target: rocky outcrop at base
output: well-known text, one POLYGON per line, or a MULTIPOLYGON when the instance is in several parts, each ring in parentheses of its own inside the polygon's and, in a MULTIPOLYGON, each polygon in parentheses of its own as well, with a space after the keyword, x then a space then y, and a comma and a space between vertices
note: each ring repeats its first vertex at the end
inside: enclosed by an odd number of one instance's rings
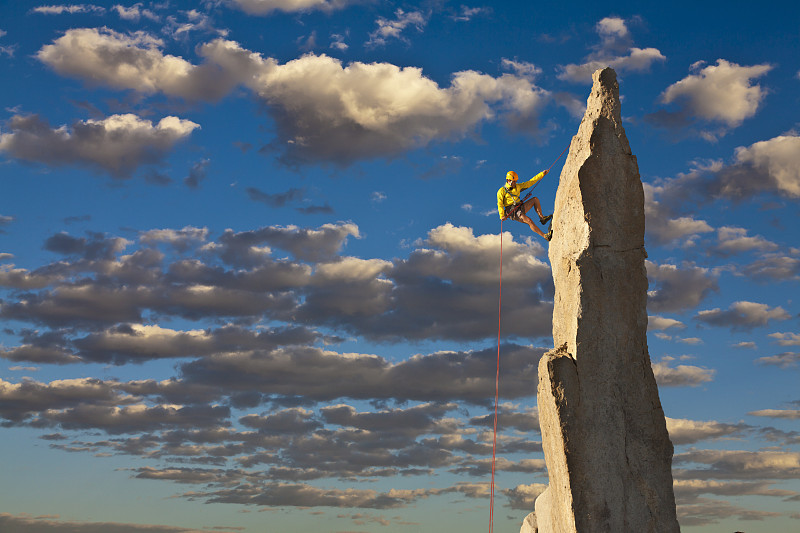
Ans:
POLYGON ((542 357, 539 365, 538 410, 550 485, 535 501, 535 512, 527 517, 522 531, 546 533, 679 533, 671 475, 672 449, 648 353, 646 301, 648 284, 644 263, 644 195, 637 164, 622 126, 617 74, 609 68, 595 72, 586 112, 577 133, 573 138, 557 190, 549 255, 555 286, 553 325, 554 349, 542 357))

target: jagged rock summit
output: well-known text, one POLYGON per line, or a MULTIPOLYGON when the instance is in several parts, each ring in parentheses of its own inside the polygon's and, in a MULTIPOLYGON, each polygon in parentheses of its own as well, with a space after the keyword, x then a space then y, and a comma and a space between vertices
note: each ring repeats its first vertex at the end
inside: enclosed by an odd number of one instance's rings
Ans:
POLYGON ((607 68, 595 72, 586 112, 577 134, 573 137, 557 190, 553 221, 554 235, 548 250, 555 284, 553 323, 554 349, 543 356, 539 365, 538 405, 544 452, 550 485, 535 501, 535 512, 524 519, 523 530, 541 533, 679 533, 671 474, 672 449, 648 352, 646 336, 647 322, 646 303, 648 283, 644 263, 644 195, 637 164, 622 126, 618 84, 614 70, 607 68))

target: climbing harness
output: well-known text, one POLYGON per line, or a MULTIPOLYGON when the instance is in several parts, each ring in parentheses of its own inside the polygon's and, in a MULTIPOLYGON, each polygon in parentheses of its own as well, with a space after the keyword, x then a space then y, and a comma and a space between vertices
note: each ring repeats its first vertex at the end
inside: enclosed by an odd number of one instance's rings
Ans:
MULTIPOLYGON (((502 304, 502 277, 503 255, 503 220, 501 217, 500 222, 500 273, 499 292, 498 315, 497 354, 495 389, 494 423, 493 428, 493 445, 491 475, 490 496, 490 500, 489 533, 493 533, 493 519, 495 484, 496 448, 497 436, 497 425, 499 393, 500 349, 501 318, 502 304)), ((513 214, 516 210, 520 208, 531 195, 533 190, 541 180, 539 180, 521 202, 511 207, 511 211, 506 213, 508 215, 513 214)), ((568 145, 553 163, 547 170, 549 171, 567 150, 570 146, 568 145)))

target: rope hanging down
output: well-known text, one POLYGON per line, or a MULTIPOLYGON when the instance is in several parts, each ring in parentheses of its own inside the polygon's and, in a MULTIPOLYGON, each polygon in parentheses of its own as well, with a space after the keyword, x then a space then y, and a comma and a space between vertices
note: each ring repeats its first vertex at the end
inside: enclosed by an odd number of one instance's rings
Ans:
MULTIPOLYGON (((493 446, 491 476, 490 497, 489 533, 493 533, 493 519, 495 484, 496 449, 497 433, 497 423, 499 392, 500 351, 501 316, 502 304, 502 275, 503 253, 503 222, 501 218, 500 223, 500 275, 499 292, 498 315, 497 354, 495 389, 494 423, 493 430, 493 446)), ((569 145, 567 146, 548 169, 548 172, 568 149, 569 145)), ((539 183, 538 181, 533 188, 539 183)))
POLYGON ((495 483, 494 482, 495 474, 496 452, 497 428, 497 415, 498 409, 499 387, 500 353, 500 327, 502 303, 502 276, 503 242, 502 218, 500 224, 500 284, 498 310, 498 325, 497 348, 497 363, 495 387, 495 401, 493 439, 493 447, 491 476, 490 499, 489 533, 493 533, 493 507, 495 483))

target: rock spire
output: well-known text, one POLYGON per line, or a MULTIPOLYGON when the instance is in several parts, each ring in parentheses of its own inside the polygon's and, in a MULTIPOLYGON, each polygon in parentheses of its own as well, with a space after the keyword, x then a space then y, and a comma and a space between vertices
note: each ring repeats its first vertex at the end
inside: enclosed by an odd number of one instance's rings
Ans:
POLYGON ((556 194, 553 223, 554 235, 548 251, 555 284, 553 323, 554 349, 543 356, 539 365, 538 408, 550 486, 535 501, 535 513, 526 518, 523 530, 541 533, 679 533, 670 467, 673 453, 648 352, 646 303, 648 283, 644 263, 644 197, 636 158, 632 153, 622 125, 617 75, 610 67, 595 72, 584 118, 571 143, 556 194))

